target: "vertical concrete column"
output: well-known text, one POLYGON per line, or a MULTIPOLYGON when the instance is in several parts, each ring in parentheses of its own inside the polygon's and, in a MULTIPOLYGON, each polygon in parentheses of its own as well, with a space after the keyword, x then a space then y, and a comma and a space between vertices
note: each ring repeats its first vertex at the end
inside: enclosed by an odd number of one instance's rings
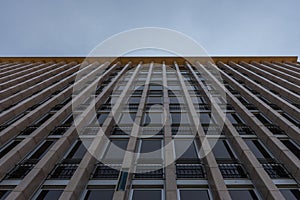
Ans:
POLYGON ((212 150, 203 129, 199 119, 199 117, 193 104, 185 83, 180 72, 179 66, 178 66, 176 62, 174 63, 177 74, 182 90, 188 109, 191 117, 192 125, 197 132, 200 142, 202 146, 201 145, 202 150, 207 152, 206 156, 203 159, 206 165, 209 185, 212 190, 213 195, 215 199, 220 199, 224 200, 227 199, 231 199, 229 193, 222 176, 215 158, 212 152, 212 150))

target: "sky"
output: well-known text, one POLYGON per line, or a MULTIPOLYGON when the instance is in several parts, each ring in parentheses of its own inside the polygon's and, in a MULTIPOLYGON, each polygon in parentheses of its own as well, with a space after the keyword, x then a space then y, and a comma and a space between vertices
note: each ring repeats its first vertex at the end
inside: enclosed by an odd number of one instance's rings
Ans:
POLYGON ((197 0, 193 1, 159 0, 144 1, 140 0, 109 0, 105 1, 99 0, 25 0, 0 0, 0 56, 86 56, 97 45, 113 35, 133 28, 152 27, 167 28, 181 32, 192 38, 204 47, 210 56, 268 56, 285 55, 300 56, 300 51, 300 8, 300 0, 197 0))

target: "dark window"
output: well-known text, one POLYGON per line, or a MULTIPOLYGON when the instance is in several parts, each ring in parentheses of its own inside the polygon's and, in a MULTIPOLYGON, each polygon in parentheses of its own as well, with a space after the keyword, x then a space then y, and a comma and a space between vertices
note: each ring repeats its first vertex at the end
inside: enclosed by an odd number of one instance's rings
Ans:
POLYGON ((151 124, 161 124, 162 122, 162 114, 160 113, 145 113, 144 116, 144 126, 151 124))
POLYGON ((84 198, 84 200, 100 200, 98 199, 105 200, 111 200, 113 198, 114 190, 109 190, 101 189, 103 190, 98 190, 94 189, 96 190, 88 190, 84 198))
POLYGON ((271 124, 272 123, 267 117, 260 113, 255 113, 257 114, 253 114, 264 124, 271 124))
POLYGON ((2 200, 6 199, 6 197, 10 194, 11 190, 0 190, 0 200, 2 200))
POLYGON ((282 140, 282 142, 291 152, 295 154, 296 157, 297 155, 297 158, 300 158, 300 150, 298 146, 291 141, 289 140, 282 140))
POLYGON ((28 158, 31 159, 41 159, 43 156, 52 145, 55 142, 53 141, 47 140, 49 141, 45 141, 32 155, 28 158))
POLYGON ((16 140, 12 142, 5 147, 0 150, 0 158, 2 158, 4 156, 11 150, 21 142, 22 141, 16 140))
POLYGON ((211 115, 207 113, 201 113, 200 116, 200 123, 204 125, 210 124, 211 119, 211 115))
POLYGON ((226 140, 218 140, 212 150, 217 161, 222 162, 224 160, 231 160, 235 158, 235 157, 229 146, 229 145, 226 140))
POLYGON ((163 98, 161 97, 148 97, 147 102, 147 103, 152 104, 163 104, 163 98))
POLYGON ((200 200, 198 199, 205 200, 210 200, 209 195, 207 190, 180 190, 180 200, 200 200))
POLYGON ((61 195, 63 191, 64 190, 42 190, 36 199, 37 200, 54 200, 59 199, 59 198, 61 195))
POLYGON ((189 123, 189 118, 187 113, 171 113, 172 124, 176 124, 185 123, 185 124, 189 123))
POLYGON ((253 190, 229 190, 229 192, 231 196, 232 200, 259 200, 257 196, 253 190))
POLYGON ((237 115, 239 114, 231 113, 230 114, 226 114, 226 115, 230 122, 234 125, 240 124, 244 124, 243 120, 237 115))
POLYGON ((271 157, 270 155, 260 142, 257 140, 245 140, 246 143, 251 150, 254 155, 259 159, 270 159, 271 157))
POLYGON ((123 113, 120 120, 119 124, 133 124, 135 120, 136 114, 134 113, 123 113))
POLYGON ((132 200, 161 200, 161 190, 134 190, 133 193, 132 200))
POLYGON ((300 198, 300 193, 299 189, 284 189, 280 190, 280 191, 284 197, 288 200, 299 200, 300 198))
POLYGON ((81 159, 84 155, 85 154, 87 149, 86 150, 85 144, 87 144, 82 142, 82 141, 77 141, 75 145, 72 149, 68 154, 66 158, 69 159, 81 159))
POLYGON ((46 114, 40 118, 40 119, 33 123, 33 125, 39 126, 45 122, 53 116, 53 113, 48 113, 46 114))
POLYGON ((100 113, 102 114, 98 114, 97 117, 98 122, 95 123, 98 123, 99 125, 103 125, 104 122, 108 116, 108 113, 100 113))
POLYGON ((108 160, 123 160, 124 154, 127 148, 128 140, 120 140, 114 139, 116 140, 111 140, 111 142, 105 154, 104 158, 108 160))
POLYGON ((197 150, 193 141, 191 140, 175 140, 175 148, 176 158, 179 160, 195 159, 199 159, 198 158, 197 150))
POLYGON ((140 158, 145 159, 161 159, 161 149, 162 147, 161 140, 157 140, 145 139, 146 140, 142 140, 141 145, 140 153, 140 158))

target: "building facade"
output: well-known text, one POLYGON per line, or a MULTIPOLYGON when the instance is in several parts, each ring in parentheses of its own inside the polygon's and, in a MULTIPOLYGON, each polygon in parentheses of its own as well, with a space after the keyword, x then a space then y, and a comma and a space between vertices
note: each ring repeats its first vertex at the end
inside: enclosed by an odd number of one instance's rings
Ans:
POLYGON ((0 58, 0 199, 84 199, 119 200, 123 199, 144 200, 155 200, 234 199, 300 199, 300 64, 295 57, 213 57, 210 62, 200 62, 201 58, 191 58, 187 59, 176 57, 124 57, 113 60, 109 58, 93 58, 86 60, 78 57, 62 58, 48 57, 50 58, 0 58), (80 90, 73 90, 77 83, 80 90))

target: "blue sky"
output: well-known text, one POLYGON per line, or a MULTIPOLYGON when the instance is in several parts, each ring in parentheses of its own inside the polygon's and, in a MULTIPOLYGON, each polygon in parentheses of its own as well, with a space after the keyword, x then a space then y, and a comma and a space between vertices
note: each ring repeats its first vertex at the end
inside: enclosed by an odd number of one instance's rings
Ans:
POLYGON ((107 1, 95 0, 28 0, 24 1, 18 0, 1 0, 0 13, 0 56, 85 56, 98 44, 114 34, 133 28, 146 27, 159 27, 173 29, 181 32, 193 38, 207 50, 208 54, 213 56, 240 55, 300 55, 300 9, 300 0, 294 0, 209 0, 185 1, 153 0, 149 1, 135 0, 111 0, 107 1))

